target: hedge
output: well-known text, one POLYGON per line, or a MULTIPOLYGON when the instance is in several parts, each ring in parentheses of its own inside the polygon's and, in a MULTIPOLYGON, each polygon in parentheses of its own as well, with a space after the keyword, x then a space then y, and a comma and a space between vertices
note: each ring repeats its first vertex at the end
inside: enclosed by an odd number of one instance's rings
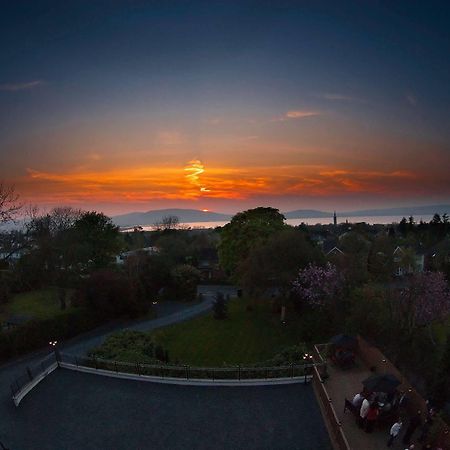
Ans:
POLYGON ((49 341, 57 340, 59 341, 73 337, 81 333, 91 330, 95 327, 100 324, 100 320, 83 308, 78 308, 69 313, 61 314, 53 318, 41 320, 32 320, 11 330, 5 331, 0 333, 0 362, 13 358, 43 347, 47 346, 49 341))

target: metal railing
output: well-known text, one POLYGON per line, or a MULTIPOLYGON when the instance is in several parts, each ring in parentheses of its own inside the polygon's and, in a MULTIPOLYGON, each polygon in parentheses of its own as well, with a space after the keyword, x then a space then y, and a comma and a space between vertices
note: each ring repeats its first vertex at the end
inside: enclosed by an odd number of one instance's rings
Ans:
POLYGON ((233 380, 237 381, 252 380, 265 380, 294 378, 298 379, 301 378, 306 382, 312 376, 314 363, 304 364, 293 364, 276 367, 245 367, 240 365, 232 367, 198 367, 187 365, 155 365, 140 363, 121 362, 90 357, 83 357, 60 353, 60 359, 61 365, 69 364, 78 368, 85 368, 137 375, 155 377, 163 379, 167 378, 187 380, 199 380, 222 381, 233 380))
POLYGON ((48 356, 38 363, 32 366, 26 366, 24 373, 18 376, 11 382, 10 386, 13 398, 25 387, 32 382, 37 378, 48 371, 51 366, 57 362, 56 356, 55 352, 48 355, 48 356))

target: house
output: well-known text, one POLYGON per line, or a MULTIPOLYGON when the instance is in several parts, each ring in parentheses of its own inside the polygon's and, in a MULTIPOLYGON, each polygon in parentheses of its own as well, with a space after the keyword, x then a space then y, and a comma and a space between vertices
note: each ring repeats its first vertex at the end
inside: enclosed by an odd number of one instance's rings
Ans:
POLYGON ((337 256, 344 255, 344 252, 341 250, 336 246, 335 246, 328 251, 327 251, 325 255, 328 257, 329 256, 337 256))
POLYGON ((156 247, 145 247, 143 248, 137 249, 124 252, 121 253, 115 257, 115 262, 119 265, 124 264, 129 257, 137 255, 141 253, 146 253, 144 254, 150 255, 159 253, 159 249, 156 247))
POLYGON ((334 238, 329 238, 323 242, 322 249, 326 257, 339 256, 345 255, 344 254, 344 252, 339 248, 339 244, 338 239, 334 238))
POLYGON ((393 252, 394 272, 394 276, 402 276, 414 273, 423 272, 425 263, 425 253, 420 245, 415 248, 411 246, 397 246, 393 252))

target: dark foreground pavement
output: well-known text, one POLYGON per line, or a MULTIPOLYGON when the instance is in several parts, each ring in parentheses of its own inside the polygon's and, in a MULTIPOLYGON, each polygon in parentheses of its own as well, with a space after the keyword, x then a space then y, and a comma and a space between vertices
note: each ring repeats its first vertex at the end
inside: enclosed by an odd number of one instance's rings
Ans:
POLYGON ((310 450, 331 449, 329 439, 311 386, 295 385, 240 387, 203 387, 168 385, 116 379, 58 369, 33 390, 16 409, 11 400, 6 412, 9 417, 2 417, 4 444, 12 450, 53 449, 60 450, 83 449, 300 449, 310 450))

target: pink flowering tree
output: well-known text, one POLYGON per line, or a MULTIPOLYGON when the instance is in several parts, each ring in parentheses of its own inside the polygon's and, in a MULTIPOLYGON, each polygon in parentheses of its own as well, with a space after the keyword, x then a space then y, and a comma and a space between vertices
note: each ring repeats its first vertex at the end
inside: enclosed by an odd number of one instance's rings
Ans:
POLYGON ((449 287, 444 275, 442 272, 423 272, 415 275, 411 278, 407 286, 398 291, 394 299, 393 310, 395 317, 408 333, 413 333, 415 328, 425 326, 429 327, 430 337, 433 341, 431 326, 433 323, 445 320, 450 315, 450 296, 449 287))
POLYGON ((328 263, 324 266, 320 266, 313 264, 308 265, 305 269, 301 270, 293 283, 293 291, 302 301, 315 308, 322 308, 330 305, 334 303, 336 299, 340 297, 343 285, 341 276, 334 265, 328 263))

